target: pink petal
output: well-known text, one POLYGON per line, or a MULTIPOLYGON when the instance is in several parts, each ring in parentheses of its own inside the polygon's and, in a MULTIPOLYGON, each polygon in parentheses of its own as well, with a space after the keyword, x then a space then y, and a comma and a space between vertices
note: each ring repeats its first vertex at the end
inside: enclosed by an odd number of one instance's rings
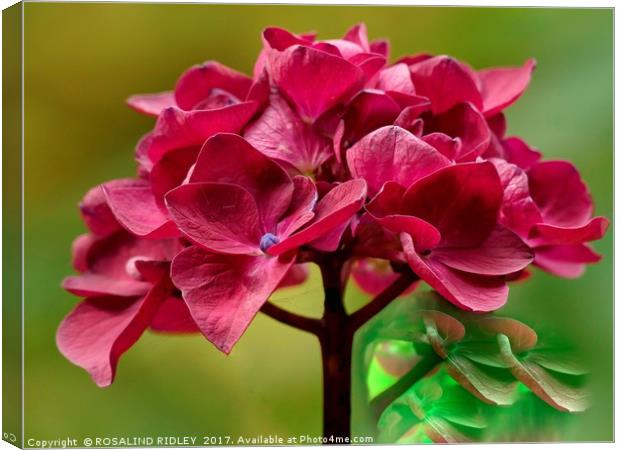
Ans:
POLYGON ((297 176, 293 178, 294 189, 291 197, 291 201, 282 219, 277 226, 277 236, 281 238, 286 237, 314 218, 314 211, 318 198, 316 186, 310 178, 303 176, 297 176))
POLYGON ((151 287, 151 283, 136 280, 127 278, 112 278, 108 276, 91 273, 87 273, 77 276, 71 276, 67 277, 63 280, 62 287, 76 296, 87 297, 113 296, 126 297, 134 297, 144 295, 151 287))
POLYGON ((168 217, 167 213, 159 205, 148 182, 136 183, 132 186, 104 186, 104 191, 110 208, 119 222, 128 230, 138 236, 157 239, 179 236, 178 230, 168 217))
POLYGON ((152 168, 149 178, 153 193, 157 202, 160 207, 164 207, 164 197, 166 193, 182 184, 186 178, 191 167, 195 162, 200 149, 199 147, 189 147, 187 148, 175 149, 165 154, 152 168))
POLYGON ((404 186, 409 186, 419 179, 437 170, 450 164, 449 160, 431 146, 404 129, 394 126, 389 126, 378 129, 366 136, 347 151, 347 161, 351 172, 354 177, 362 178, 367 181, 370 195, 375 195, 387 181, 394 181, 404 186))
POLYGON ((460 104, 441 114, 435 115, 424 119, 424 133, 440 132, 452 137, 460 139, 461 145, 459 153, 455 156, 455 160, 461 162, 474 160, 485 152, 491 141, 491 133, 483 116, 470 104, 460 104))
POLYGON ((512 104, 520 97, 527 87, 536 64, 535 60, 531 59, 526 61, 522 67, 512 68, 503 68, 487 69, 479 71, 479 75, 482 85, 483 109, 485 116, 489 117, 499 112, 512 104))
POLYGON ((99 387, 109 386, 114 378, 119 358, 137 341, 148 325, 164 295, 162 287, 157 285, 144 297, 133 301, 125 298, 109 297, 87 299, 79 304, 63 321, 59 326, 56 337, 57 346, 62 354, 73 363, 85 369, 99 387))
POLYGON ((545 223, 561 227, 577 227, 586 223, 591 217, 593 210, 593 205, 591 197, 585 184, 582 180, 577 169, 568 161, 546 161, 535 164, 528 172, 530 194, 540 210, 545 223))
POLYGON ((578 244, 600 239, 604 236, 610 222, 605 217, 595 217, 585 224, 579 227, 561 227, 543 223, 537 224, 532 228, 528 237, 528 242, 535 246, 544 245, 563 245, 578 244))
POLYGON ((529 191, 527 175, 522 169, 501 159, 491 159, 499 174, 504 191, 503 202, 500 217, 500 222, 518 234, 523 237, 527 237, 531 228, 537 223, 542 222, 542 217, 538 208, 531 197, 529 191))
POLYGON ((273 51, 269 55, 269 64, 271 77, 280 90, 295 104, 303 120, 313 121, 326 111, 341 102, 347 101, 361 86, 364 80, 364 72, 354 65, 338 57, 322 51, 302 46, 293 46, 282 52, 273 51))
POLYGON ((476 312, 485 312, 497 310, 506 303, 508 292, 508 288, 502 276, 487 276, 471 274, 452 269, 433 259, 420 257, 417 253, 410 236, 404 233, 400 237, 407 260, 412 269, 418 276, 432 287, 437 290, 439 294, 459 308, 476 312))
POLYGON ((347 60, 359 68, 364 72, 366 79, 370 80, 373 77, 385 66, 386 60, 382 55, 371 53, 358 53, 347 60))
POLYGON ((237 135, 221 133, 214 136, 207 141, 200 152, 190 179, 191 182, 210 182, 235 184, 244 188, 252 196, 258 207, 261 222, 266 231, 273 232, 277 222, 288 207, 294 187, 289 176, 278 164, 256 149, 244 139, 237 135))
POLYGON ((101 236, 108 235, 122 228, 109 207, 103 188, 105 186, 113 188, 114 187, 132 186, 142 182, 132 179, 121 179, 110 181, 101 185, 96 186, 88 191, 81 201, 79 205, 81 215, 88 228, 95 234, 101 236))
MULTIPOLYGON (((355 262, 353 266, 351 274, 353 279, 356 283, 363 291, 372 295, 377 295, 392 284, 392 283, 401 276, 391 269, 388 261, 372 259, 362 259, 355 262)), ((418 283, 414 283, 411 287, 404 291, 401 295, 406 295, 410 293, 417 287, 418 283)))
POLYGON ((450 160, 454 160, 460 152, 462 146, 461 139, 457 137, 453 138, 441 132, 434 132, 421 137, 422 140, 433 147, 443 155, 450 160))
POLYGON ((194 321, 185 302, 181 298, 169 296, 160 304, 158 309, 150 324, 150 328, 157 332, 177 334, 194 333, 199 331, 198 327, 194 321))
POLYGON ((566 278, 578 278, 584 273, 586 264, 596 263, 601 260, 601 256, 594 252, 589 246, 582 244, 577 244, 573 245, 560 245, 539 247, 535 249, 536 253, 534 264, 544 270, 555 275, 566 278))
POLYGON ((258 109, 259 103, 252 101, 236 104, 216 109, 206 110, 186 111, 173 107, 165 109, 159 116, 155 127, 146 143, 147 149, 142 151, 147 153, 152 162, 158 161, 167 151, 178 148, 201 145, 210 137, 219 132, 237 133, 248 122, 258 109))
POLYGON ((309 45, 312 43, 312 39, 307 39, 303 37, 292 33, 284 29, 276 27, 268 27, 263 32, 263 38, 266 44, 273 49, 280 51, 282 51, 294 45, 309 45))
POLYGON ((92 234, 82 234, 75 238, 72 244, 72 261, 73 267, 76 271, 83 272, 88 269, 88 254, 93 244, 97 241, 97 237, 92 234))
POLYGON ((235 256, 212 254, 194 246, 182 251, 173 261, 171 273, 174 283, 182 292, 194 320, 205 337, 223 352, 229 353, 268 298, 285 276, 293 263, 294 258, 284 259, 272 257, 239 255, 235 256))
POLYGON ((297 286, 304 283, 308 279, 309 275, 309 270, 306 264, 293 264, 288 271, 285 276, 280 282, 278 286, 278 289, 297 286))
POLYGON ((506 157, 507 160, 525 170, 529 169, 541 159, 542 154, 529 146, 521 138, 515 137, 510 137, 501 141, 501 145, 503 146, 506 157))
POLYGON ((433 225, 440 231, 442 238, 442 246, 459 246, 466 247, 478 245, 487 237, 495 227, 502 201, 503 191, 497 171, 490 162, 459 164, 443 168, 419 180, 408 189, 403 198, 403 207, 402 214, 415 216, 433 225))
POLYGON ((430 99, 432 106, 433 113, 443 113, 459 103, 471 102, 480 110, 482 106, 482 98, 474 80, 468 70, 459 62, 447 56, 436 56, 414 64, 410 65, 412 79, 417 93, 430 99))
POLYGON ((177 82, 174 93, 176 101, 180 108, 186 110, 194 109, 196 105, 205 100, 212 94, 213 89, 217 88, 227 92, 241 100, 245 98, 249 90, 252 83, 252 79, 244 74, 238 72, 215 61, 208 61, 201 65, 197 65, 192 67, 182 74, 177 82))
POLYGON ((380 39, 370 42, 369 48, 371 52, 379 54, 383 56, 387 59, 389 56, 390 50, 390 46, 387 40, 380 39))
POLYGON ((315 240, 328 233, 333 229, 350 220, 352 216, 356 214, 362 206, 366 196, 366 183, 360 179, 348 181, 338 185, 327 193, 318 203, 314 211, 315 215, 314 219, 304 228, 296 232, 287 238, 269 248, 268 253, 272 255, 279 255, 304 244, 315 240))
POLYGON ((193 241, 207 249, 228 254, 260 254, 259 244, 262 236, 265 232, 261 223, 258 209, 254 200, 248 191, 237 185, 217 183, 190 183, 179 187, 169 192, 166 196, 166 204, 175 223, 184 234, 193 241))
POLYGON ((346 32, 343 39, 354 43, 360 46, 366 52, 370 51, 370 47, 368 39, 367 29, 365 23, 359 23, 354 26, 346 32))
POLYGON ((405 64, 401 63, 399 64, 395 64, 384 69, 379 73, 376 88, 387 92, 394 91, 415 96, 415 88, 413 84, 408 66, 405 64))
POLYGON ((302 173, 312 173, 332 155, 331 143, 329 139, 315 132, 311 126, 303 121, 290 107, 284 99, 277 95, 272 95, 269 105, 258 119, 246 128, 244 135, 248 142, 269 157, 280 161, 284 161, 290 164, 302 173))
POLYGON ((504 275, 519 271, 531 263, 534 257, 533 252, 515 233, 498 224, 485 241, 476 247, 466 248, 459 247, 455 248, 438 248, 432 251, 433 259, 451 268, 470 273, 486 275, 504 275))
POLYGON ((166 108, 177 105, 174 98, 174 93, 170 91, 152 94, 139 94, 131 96, 127 99, 127 103, 130 107, 138 112, 148 115, 157 116, 166 108))

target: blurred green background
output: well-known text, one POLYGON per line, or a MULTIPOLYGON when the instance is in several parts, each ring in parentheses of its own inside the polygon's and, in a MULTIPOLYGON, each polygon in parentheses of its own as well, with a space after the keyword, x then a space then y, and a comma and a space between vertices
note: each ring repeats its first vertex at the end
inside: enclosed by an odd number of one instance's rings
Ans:
MULTIPOLYGON (((316 30, 320 38, 335 37, 360 20, 367 24, 371 38, 386 37, 392 42, 392 57, 424 51, 449 54, 466 60, 477 68, 496 65, 520 65, 527 57, 535 57, 539 64, 528 92, 508 112, 509 134, 518 134, 543 151, 547 158, 569 158, 579 167, 597 202, 597 213, 612 217, 612 10, 379 7, 26 3, 25 14, 25 437, 32 438, 115 436, 299 434, 321 434, 321 377, 319 347, 312 337, 259 316, 229 358, 219 353, 201 337, 169 337, 148 333, 122 358, 114 386, 99 390, 85 373, 62 358, 54 345, 55 328, 77 299, 59 289, 60 280, 70 272, 70 243, 84 228, 75 205, 88 188, 105 180, 134 175, 133 148, 139 137, 152 126, 152 120, 132 112, 123 103, 129 94, 169 89, 186 67, 212 58, 249 74, 261 45, 260 32, 265 26, 276 25, 299 32, 316 30)), ((594 246, 605 256, 601 264, 589 268, 581 280, 567 281, 537 271, 529 282, 513 286, 506 312, 536 327, 552 329, 580 346, 583 363, 591 369, 592 408, 562 435, 565 440, 612 440, 612 232, 594 246)), ((319 314, 321 293, 316 272, 310 283, 298 289, 278 292, 276 303, 305 313, 319 314)), ((365 300, 354 287, 348 292, 352 306, 365 300)))

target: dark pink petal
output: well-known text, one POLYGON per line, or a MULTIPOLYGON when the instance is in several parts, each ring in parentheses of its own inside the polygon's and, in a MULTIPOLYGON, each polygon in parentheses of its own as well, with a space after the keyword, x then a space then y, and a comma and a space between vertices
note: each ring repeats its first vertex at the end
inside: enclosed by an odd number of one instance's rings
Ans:
POLYGON ((476 82, 463 64, 447 56, 436 56, 413 64, 409 61, 412 79, 417 93, 430 99, 433 113, 442 113, 459 103, 471 102, 480 110, 482 106, 482 98, 477 87, 476 82))
POLYGON ((507 128, 507 123, 505 115, 501 112, 490 117, 486 117, 487 123, 491 131, 500 139, 501 139, 505 136, 507 128))
POLYGON ((293 178, 294 189, 291 197, 291 201, 282 219, 277 226, 277 236, 281 239, 288 236, 314 218, 315 215, 313 211, 318 199, 317 189, 314 183, 310 178, 303 176, 297 176, 293 178))
POLYGON ((150 324, 150 329, 157 332, 177 334, 194 333, 200 331, 193 319, 185 302, 180 297, 169 296, 160 304, 158 309, 150 324))
POLYGON ((453 138, 441 132, 434 132, 421 137, 422 140, 433 147, 443 155, 450 160, 454 160, 460 152, 462 145, 460 137, 453 138))
POLYGON ((315 240, 308 243, 308 245, 314 249, 325 252, 332 252, 337 250, 343 238, 344 233, 346 232, 350 225, 351 219, 334 228, 331 231, 315 240))
MULTIPOLYGON (((400 275, 396 273, 392 270, 388 261, 375 259, 362 259, 355 262, 353 266, 351 274, 353 279, 356 283, 363 291, 372 295, 377 295, 393 283, 400 275)), ((404 291, 401 295, 405 295, 411 293, 419 283, 414 283, 411 287, 404 291)))
POLYGON ((502 202, 503 192, 502 185, 496 170, 490 162, 460 164, 443 168, 421 179, 409 188, 403 198, 403 214, 415 216, 433 225, 440 231, 442 238, 442 246, 460 246, 465 247, 478 245, 488 236, 495 227, 502 202))
POLYGON ((387 40, 380 39, 370 42, 369 46, 370 52, 376 53, 381 55, 388 59, 390 51, 390 46, 387 40))
POLYGON ((157 116, 166 108, 177 105, 172 91, 170 91, 152 94, 139 94, 131 96, 127 99, 127 103, 130 107, 138 112, 148 115, 157 116))
POLYGON ((121 297, 134 297, 143 295, 152 287, 151 283, 128 278, 112 278, 108 276, 91 273, 87 273, 80 275, 67 277, 63 280, 62 287, 73 294, 82 297, 118 296, 121 297))
POLYGON ((389 125, 396 119, 399 114, 401 109, 397 103, 389 96, 379 91, 371 90, 364 90, 357 94, 347 106, 347 110, 343 117, 344 125, 344 130, 341 142, 343 150, 351 146, 361 138, 370 132, 382 126, 389 125))
POLYGON ((197 247, 189 247, 182 252, 173 260, 171 272, 174 283, 182 292, 194 320, 205 337, 223 352, 229 353, 273 291, 277 288, 294 262, 294 258, 286 259, 266 256, 222 255, 209 253, 197 247))
POLYGON ((468 248, 459 247, 455 248, 438 248, 432 251, 433 259, 451 268, 470 273, 485 275, 504 275, 519 271, 524 268, 532 262, 534 255, 533 251, 513 232, 498 224, 488 237, 479 246, 468 248))
POLYGON ((285 276, 280 282, 278 286, 278 289, 297 286, 304 283, 308 279, 309 275, 309 270, 306 264, 293 264, 288 271, 285 276))
POLYGON ((482 85, 483 111, 486 117, 490 117, 514 103, 520 97, 527 87, 530 81, 532 73, 536 65, 535 60, 529 59, 522 67, 499 68, 480 70, 479 75, 482 85))
POLYGON ((582 180, 577 169, 568 161, 546 161, 535 164, 528 172, 530 194, 540 210, 545 223, 561 227, 578 227, 586 223, 591 217, 593 210, 593 205, 591 197, 585 184, 582 180))
POLYGON ((359 53, 349 58, 349 62, 355 65, 363 71, 365 75, 366 79, 370 79, 380 71, 385 65, 386 61, 385 57, 377 54, 371 53, 359 53))
POLYGON ((237 135, 221 133, 214 136, 207 141, 200 152, 190 179, 191 182, 206 182, 227 183, 239 185, 249 192, 258 207, 261 222, 267 232, 274 230, 277 222, 288 207, 294 187, 288 174, 274 161, 256 149, 243 138, 237 135))
POLYGON ((501 141, 505 154, 505 159, 525 170, 529 169, 539 161, 542 155, 540 152, 532 148, 520 138, 516 137, 510 137, 501 141))
POLYGON ((110 181, 101 185, 96 186, 88 191, 79 204, 81 215, 88 228, 95 234, 101 236, 106 236, 122 228, 111 210, 109 206, 103 190, 103 186, 116 187, 132 186, 136 184, 140 184, 143 182, 132 179, 120 179, 110 181))
POLYGON ((181 109, 188 110, 194 109, 198 104, 209 98, 212 93, 213 89, 219 89, 227 92, 233 95, 240 100, 245 98, 249 90, 252 83, 252 79, 244 74, 238 72, 215 61, 208 61, 203 64, 194 66, 181 75, 176 84, 174 95, 178 105, 181 109))
POLYGON ((135 300, 113 297, 107 297, 87 299, 79 304, 63 321, 59 326, 56 337, 57 346, 62 354, 73 363, 86 370, 98 386, 103 387, 110 385, 114 378, 119 358, 136 342, 147 327, 165 294, 163 288, 158 284, 145 297, 135 300))
POLYGON ((195 162, 201 147, 189 147, 187 148, 175 149, 165 154, 152 168, 149 179, 155 199, 160 207, 164 207, 164 197, 166 193, 182 184, 188 175, 190 168, 195 162))
POLYGON ((169 192, 166 196, 166 203, 173 219, 177 226, 188 238, 207 249, 218 252, 229 254, 260 254, 259 244, 262 236, 266 231, 261 224, 259 213, 256 203, 248 191, 237 185, 217 183, 191 183, 179 187, 169 192))
POLYGON ((387 92, 394 91, 415 96, 415 89, 413 84, 408 66, 405 64, 400 63, 391 66, 384 69, 379 73, 376 88, 387 92))
POLYGON ((368 213, 364 213, 359 219, 358 224, 354 227, 353 232, 355 238, 355 243, 353 250, 354 255, 360 257, 367 257, 391 260, 404 262, 401 246, 398 236, 381 225, 368 213))
POLYGON ((454 138, 458 137, 461 141, 460 152, 454 157, 458 162, 473 161, 487 149, 491 141, 491 133, 483 116, 469 103, 460 104, 441 114, 424 118, 424 133, 441 132, 454 138))
POLYGON ((289 163, 302 173, 312 173, 332 155, 331 143, 329 139, 315 132, 310 125, 302 121, 296 112, 292 110, 286 101, 277 95, 273 95, 270 100, 269 105, 258 119, 246 128, 244 135, 247 141, 263 153, 271 158, 289 163))
POLYGON ((104 186, 104 191, 110 208, 119 222, 127 229, 137 236, 155 239, 174 237, 179 235, 178 231, 175 226, 170 220, 165 210, 159 206, 150 185, 146 182, 137 183, 132 186, 104 186))
POLYGON ((586 264, 597 263, 602 257, 596 253, 588 246, 584 244, 577 244, 575 245, 565 245, 547 246, 539 247, 534 250, 536 254, 534 264, 544 270, 555 275, 566 278, 578 278, 584 273, 586 264))
POLYGON ((83 272, 88 269, 88 254, 90 249, 97 239, 93 234, 81 234, 72 242, 72 261, 73 267, 76 271, 83 272))
POLYGON ((441 168, 449 165, 450 161, 434 148, 404 129, 394 126, 389 126, 378 129, 366 136, 347 151, 347 160, 350 171, 354 177, 366 179, 368 186, 369 193, 372 197, 381 189, 386 182, 393 181, 405 186, 409 186, 419 179, 441 168))
POLYGON ((343 39, 354 43, 360 46, 366 52, 370 51, 370 47, 368 39, 367 29, 365 23, 359 23, 354 26, 347 31, 343 39))
POLYGON ((420 118, 420 115, 424 112, 430 109, 430 102, 427 100, 423 100, 420 104, 406 107, 402 110, 394 122, 394 125, 398 126, 407 130, 419 137, 422 135, 424 123, 420 118))
POLYGON ((431 257, 427 258, 419 256, 416 252, 411 236, 403 233, 400 238, 408 262, 413 271, 423 280, 439 292, 439 294, 459 308, 476 312, 485 312, 497 310, 506 303, 508 293, 508 288, 502 276, 486 276, 467 273, 452 269, 437 261, 431 257))
POLYGON ((271 48, 280 51, 282 51, 294 45, 311 45, 313 40, 314 39, 307 39, 306 37, 294 34, 284 29, 276 27, 268 27, 263 32, 263 38, 265 43, 271 48))
POLYGON ((364 73, 361 69, 339 57, 327 53, 323 51, 301 46, 293 46, 282 52, 273 51, 269 55, 270 74, 274 82, 279 88, 296 106, 303 120, 313 121, 326 111, 341 102, 347 101, 361 86, 365 78, 364 73))
POLYGON ((315 215, 312 221, 308 223, 306 227, 296 232, 287 238, 269 248, 268 253, 272 255, 279 255, 304 244, 315 240, 328 233, 335 228, 350 220, 352 216, 356 214, 362 206, 366 196, 366 183, 360 179, 356 179, 340 184, 332 189, 318 202, 314 211, 315 215))
POLYGON ((522 169, 501 159, 494 158, 490 160, 496 168, 501 180, 504 191, 503 201, 500 216, 500 222, 504 225, 524 238, 528 236, 531 228, 537 223, 542 222, 542 217, 538 208, 531 197, 529 191, 527 175, 522 169))
POLYGON ((543 223, 537 224, 532 228, 528 237, 528 241, 533 245, 563 245, 578 244, 600 239, 603 237, 607 229, 609 222, 605 217, 595 217, 585 224, 579 227, 561 227, 543 223))
POLYGON ((238 133, 257 111, 259 104, 254 101, 248 101, 221 108, 208 110, 184 111, 178 108, 172 107, 166 109, 160 114, 154 129, 145 143, 146 149, 141 152, 148 154, 152 162, 158 161, 167 151, 178 148, 201 145, 210 137, 219 132, 238 133))

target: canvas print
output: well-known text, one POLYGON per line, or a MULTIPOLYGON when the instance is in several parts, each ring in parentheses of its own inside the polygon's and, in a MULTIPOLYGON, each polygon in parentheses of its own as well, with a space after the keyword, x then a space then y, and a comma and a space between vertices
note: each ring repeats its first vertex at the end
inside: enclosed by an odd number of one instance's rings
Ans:
POLYGON ((611 441, 613 408, 612 177, 613 10, 606 9, 164 4, 83 4, 21 3, 3 13, 3 63, 14 71, 4 76, 4 126, 4 192, 5 204, 3 266, 16 276, 4 284, 3 437, 8 443, 27 448, 303 445, 611 441))

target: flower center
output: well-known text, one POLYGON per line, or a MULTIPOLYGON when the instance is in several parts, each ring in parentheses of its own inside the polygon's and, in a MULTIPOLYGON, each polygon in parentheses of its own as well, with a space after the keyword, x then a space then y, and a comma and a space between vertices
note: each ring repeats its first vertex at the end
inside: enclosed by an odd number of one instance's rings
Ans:
POLYGON ((140 256, 135 256, 130 258, 126 262, 125 266, 125 270, 128 275, 136 280, 141 281, 143 280, 142 274, 140 273, 135 264, 137 260, 144 260, 148 258, 140 256))
POLYGON ((261 251, 265 252, 272 246, 278 243, 279 241, 278 237, 274 235, 271 233, 265 233, 261 238, 260 243, 260 247, 261 251))

